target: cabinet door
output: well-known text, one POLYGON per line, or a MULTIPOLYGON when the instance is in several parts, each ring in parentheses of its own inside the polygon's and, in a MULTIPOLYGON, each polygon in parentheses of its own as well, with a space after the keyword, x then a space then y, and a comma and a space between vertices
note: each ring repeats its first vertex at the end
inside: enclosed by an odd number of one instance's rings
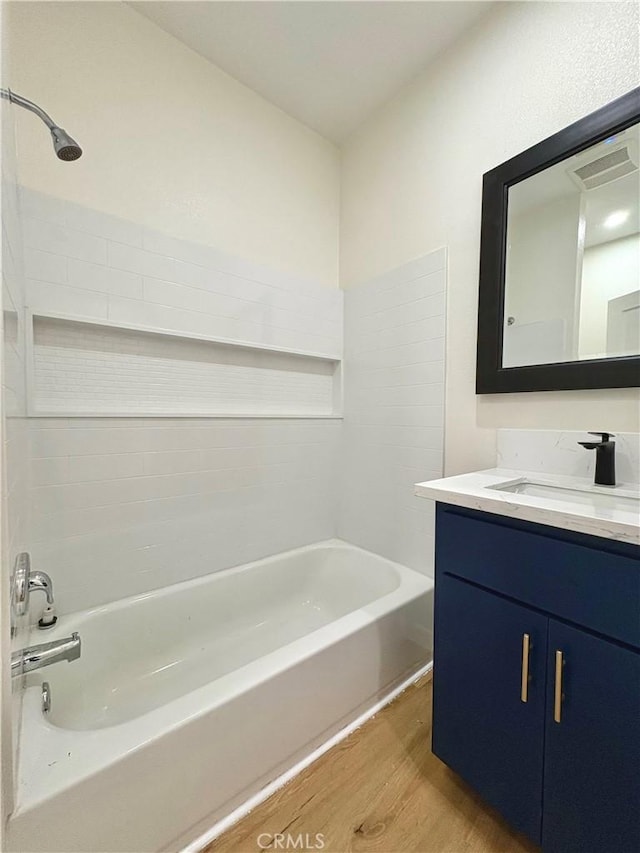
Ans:
POLYGON ((541 825, 547 617, 443 573, 436 581, 435 618, 433 752, 471 785, 515 827, 539 843, 541 825), (523 696, 523 669, 529 673, 523 696), (527 635, 530 649, 526 655, 527 635))
POLYGON ((549 630, 548 654, 549 658, 546 723, 543 828, 543 845, 545 852, 571 853, 638 853, 640 849, 640 653, 551 620, 549 630), (557 698, 561 700, 559 710, 555 708, 557 698), (558 652, 562 653, 562 664, 558 659, 558 652))

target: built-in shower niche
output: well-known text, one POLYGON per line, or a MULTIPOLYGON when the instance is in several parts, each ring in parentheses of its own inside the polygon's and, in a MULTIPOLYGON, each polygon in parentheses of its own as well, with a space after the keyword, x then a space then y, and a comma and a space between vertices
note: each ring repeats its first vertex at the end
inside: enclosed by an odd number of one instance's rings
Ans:
POLYGON ((324 418, 341 416, 341 378, 340 361, 309 353, 111 325, 85 322, 61 316, 33 314, 29 326, 32 332, 28 360, 30 416, 60 416, 285 417, 324 418))

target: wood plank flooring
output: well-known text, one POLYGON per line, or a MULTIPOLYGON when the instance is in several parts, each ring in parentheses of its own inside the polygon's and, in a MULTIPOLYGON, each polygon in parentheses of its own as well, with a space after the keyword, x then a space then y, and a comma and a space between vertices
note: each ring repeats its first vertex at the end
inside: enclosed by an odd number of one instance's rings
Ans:
POLYGON ((431 753, 431 679, 425 676, 359 729, 337 745, 205 849, 203 853, 251 853, 265 848, 271 851, 291 849, 296 837, 308 835, 308 844, 297 849, 314 849, 316 833, 324 835, 324 853, 490 853, 538 853, 538 848, 512 830, 461 780, 431 753), (276 833, 290 833, 289 847, 269 841, 276 833))

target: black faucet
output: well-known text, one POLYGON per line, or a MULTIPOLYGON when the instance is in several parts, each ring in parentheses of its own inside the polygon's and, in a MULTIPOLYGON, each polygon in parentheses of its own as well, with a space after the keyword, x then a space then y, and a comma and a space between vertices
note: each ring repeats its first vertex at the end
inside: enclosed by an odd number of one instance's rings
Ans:
POLYGON ((596 449, 595 485, 600 485, 615 486, 615 442, 611 440, 614 435, 606 432, 589 432, 590 435, 597 435, 602 437, 600 442, 591 441, 578 443, 587 449, 596 449))

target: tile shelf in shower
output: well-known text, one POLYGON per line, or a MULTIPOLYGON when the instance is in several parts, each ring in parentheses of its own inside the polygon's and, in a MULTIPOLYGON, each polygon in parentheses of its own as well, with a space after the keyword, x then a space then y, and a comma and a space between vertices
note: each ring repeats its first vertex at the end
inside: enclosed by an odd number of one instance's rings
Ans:
POLYGON ((133 410, 125 411, 105 411, 95 410, 63 411, 59 410, 31 409, 27 417, 34 418, 52 419, 59 418, 63 419, 74 418, 117 418, 140 419, 159 419, 166 418, 192 420, 206 419, 237 420, 245 419, 256 420, 343 420, 343 414, 294 413, 285 411, 280 413, 242 412, 182 412, 178 410, 146 411, 133 410))
POLYGON ((333 355, 166 330, 53 313, 32 312, 27 319, 28 414, 33 417, 113 417, 276 418, 341 419, 341 360, 333 355))
POLYGON ((31 320, 31 328, 35 319, 57 320, 118 330, 132 331, 152 335, 156 335, 193 341, 199 341, 242 349, 279 353, 330 362, 338 363, 342 361, 341 357, 331 354, 314 351, 232 339, 219 336, 209 336, 184 332, 174 329, 116 322, 103 319, 55 312, 34 311, 29 313, 31 320))

